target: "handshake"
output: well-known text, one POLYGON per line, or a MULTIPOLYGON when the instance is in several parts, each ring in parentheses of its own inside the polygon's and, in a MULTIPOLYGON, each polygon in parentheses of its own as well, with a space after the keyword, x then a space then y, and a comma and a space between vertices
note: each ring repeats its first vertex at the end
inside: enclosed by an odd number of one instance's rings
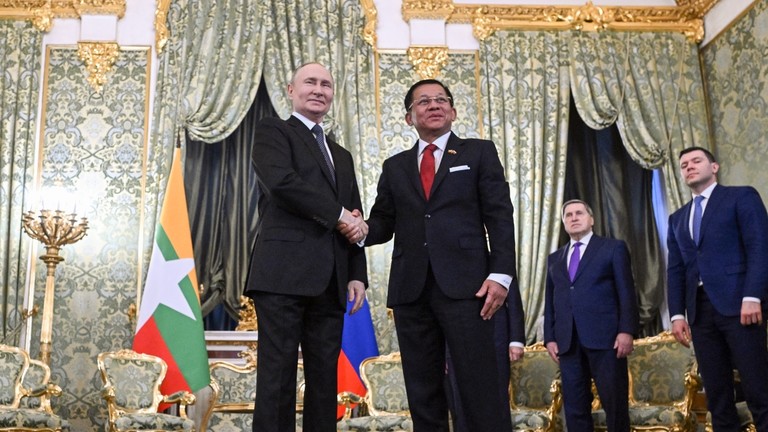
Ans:
POLYGON ((351 212, 345 208, 336 228, 340 231, 340 233, 346 237, 350 244, 358 243, 364 240, 368 233, 368 226, 362 217, 362 214, 357 208, 351 212))

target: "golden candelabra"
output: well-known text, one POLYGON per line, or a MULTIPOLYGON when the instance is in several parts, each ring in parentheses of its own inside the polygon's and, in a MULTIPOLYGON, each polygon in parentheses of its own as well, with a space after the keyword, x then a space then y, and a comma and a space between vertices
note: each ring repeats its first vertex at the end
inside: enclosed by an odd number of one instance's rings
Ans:
POLYGON ((50 365, 52 337, 54 294, 54 279, 56 266, 65 259, 59 255, 60 248, 65 245, 75 243, 84 237, 88 228, 88 218, 82 217, 78 223, 76 213, 67 214, 60 210, 42 210, 38 213, 29 211, 22 216, 22 225, 25 232, 32 238, 41 242, 46 247, 46 253, 39 258, 46 264, 47 270, 40 342, 40 359, 45 363, 50 365))

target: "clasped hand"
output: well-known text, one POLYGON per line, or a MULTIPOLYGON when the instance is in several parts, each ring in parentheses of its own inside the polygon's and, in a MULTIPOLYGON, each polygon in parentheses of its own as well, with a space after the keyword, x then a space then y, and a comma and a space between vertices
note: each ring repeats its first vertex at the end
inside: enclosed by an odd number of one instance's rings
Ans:
POLYGON ((343 236, 344 235, 351 244, 354 244, 364 240, 368 233, 368 226, 362 217, 362 214, 357 208, 351 212, 346 209, 344 209, 342 217, 337 226, 337 228, 343 236))

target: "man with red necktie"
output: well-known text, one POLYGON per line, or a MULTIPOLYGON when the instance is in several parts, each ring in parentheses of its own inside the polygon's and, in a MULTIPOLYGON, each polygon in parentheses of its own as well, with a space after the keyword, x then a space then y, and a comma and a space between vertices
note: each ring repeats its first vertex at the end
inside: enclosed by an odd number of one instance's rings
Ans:
POLYGON ((417 130, 420 139, 413 147, 386 160, 379 180, 376 199, 367 221, 369 230, 364 242, 366 246, 394 240, 387 304, 393 309, 409 404, 415 432, 448 432, 448 407, 444 388, 446 347, 450 350, 460 398, 470 430, 504 432, 511 431, 511 422, 499 413, 509 409, 508 402, 501 396, 494 340, 494 321, 490 318, 502 307, 507 307, 520 323, 519 345, 509 349, 513 355, 520 356, 525 338, 522 330, 523 310, 516 279, 514 221, 509 188, 494 143, 487 140, 460 138, 450 131, 456 114, 450 89, 438 80, 422 80, 413 85, 405 96, 406 122, 417 130))

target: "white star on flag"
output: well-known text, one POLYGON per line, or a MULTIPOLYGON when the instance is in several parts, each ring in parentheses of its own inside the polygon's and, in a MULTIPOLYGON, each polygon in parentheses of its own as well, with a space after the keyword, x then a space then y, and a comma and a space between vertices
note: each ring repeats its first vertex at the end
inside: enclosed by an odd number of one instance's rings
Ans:
POLYGON ((157 244, 155 242, 147 276, 143 298, 139 310, 137 329, 141 329, 153 314, 159 305, 163 304, 195 321, 195 317, 178 283, 184 279, 195 266, 194 258, 188 258, 166 261, 157 244))

